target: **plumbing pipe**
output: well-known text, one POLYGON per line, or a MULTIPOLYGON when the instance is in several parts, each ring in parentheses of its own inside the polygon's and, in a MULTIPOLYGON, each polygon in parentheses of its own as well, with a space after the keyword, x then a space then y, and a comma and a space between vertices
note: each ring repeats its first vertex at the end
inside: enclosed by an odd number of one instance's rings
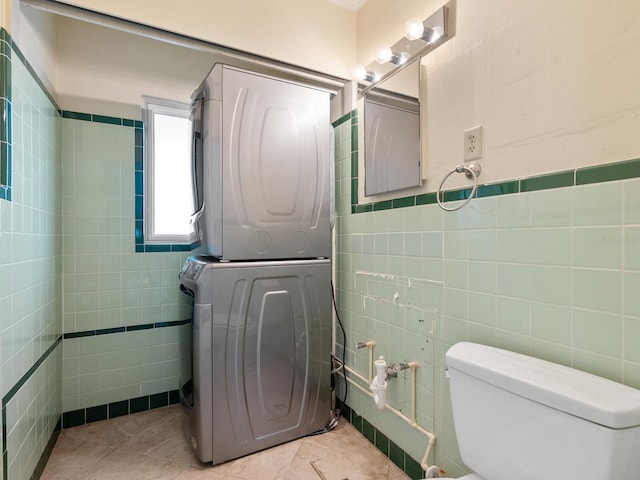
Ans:
POLYGON ((369 357, 369 374, 368 383, 371 384, 373 380, 373 363, 374 365, 373 356, 373 349, 376 344, 374 341, 368 341, 367 340, 366 345, 368 347, 369 357))
POLYGON ((416 361, 412 361, 408 363, 410 369, 411 387, 411 419, 413 422, 417 422, 416 417, 416 387, 415 389, 416 381, 416 370, 419 365, 416 361))
MULTIPOLYGON (((412 427, 424 435, 428 438, 428 442, 426 450, 421 462, 421 468, 425 471, 429 470, 428 457, 436 439, 434 434, 425 429, 413 420, 407 417, 400 411, 392 407, 386 403, 385 408, 407 423, 412 427)), ((371 392, 362 386, 350 377, 346 377, 346 380, 362 392, 370 396, 373 396, 371 392)), ((341 371, 339 375, 343 375, 341 371)))
POLYGON ((386 391, 387 387, 386 374, 386 370, 387 366, 383 356, 381 356, 375 362, 377 373, 369 387, 373 397, 374 402, 379 409, 384 409, 386 402, 386 391))

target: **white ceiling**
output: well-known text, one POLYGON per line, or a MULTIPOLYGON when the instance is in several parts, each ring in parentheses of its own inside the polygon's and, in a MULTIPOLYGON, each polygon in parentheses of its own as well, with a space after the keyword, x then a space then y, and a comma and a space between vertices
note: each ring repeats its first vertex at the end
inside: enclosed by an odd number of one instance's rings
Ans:
POLYGON ((341 7, 354 12, 358 11, 366 2, 368 0, 325 0, 331 3, 335 4, 341 7))

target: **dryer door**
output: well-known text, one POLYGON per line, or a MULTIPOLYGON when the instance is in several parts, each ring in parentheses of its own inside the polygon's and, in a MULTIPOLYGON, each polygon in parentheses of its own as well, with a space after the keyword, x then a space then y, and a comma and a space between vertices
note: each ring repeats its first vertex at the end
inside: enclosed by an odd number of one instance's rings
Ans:
POLYGON ((222 89, 223 141, 223 258, 232 260, 304 258, 326 257, 330 256, 329 210, 329 170, 330 146, 329 94, 323 91, 278 79, 225 67, 223 73, 222 89))

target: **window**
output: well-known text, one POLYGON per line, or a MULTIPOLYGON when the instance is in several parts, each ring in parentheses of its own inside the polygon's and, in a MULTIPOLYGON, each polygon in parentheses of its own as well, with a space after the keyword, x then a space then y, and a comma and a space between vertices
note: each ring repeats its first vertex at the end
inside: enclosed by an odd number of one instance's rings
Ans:
POLYGON ((194 212, 194 201, 191 168, 191 122, 189 118, 189 105, 162 99, 144 97, 145 143, 145 213, 144 217, 145 233, 145 243, 192 243, 195 239, 194 229, 189 219, 194 212))

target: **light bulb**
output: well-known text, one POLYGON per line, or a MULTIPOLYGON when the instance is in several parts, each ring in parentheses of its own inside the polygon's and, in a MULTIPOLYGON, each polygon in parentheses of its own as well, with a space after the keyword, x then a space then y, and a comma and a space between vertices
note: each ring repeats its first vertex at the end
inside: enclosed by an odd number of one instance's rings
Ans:
POLYGON ((361 65, 357 65, 354 69, 353 74, 353 78, 358 81, 362 81, 373 82, 378 81, 380 77, 376 72, 367 71, 365 67, 361 65))
POLYGON ((420 19, 416 18, 412 18, 406 22, 405 27, 405 37, 409 40, 416 40, 422 38, 424 31, 424 24, 420 19))
POLYGON ((376 58, 376 62, 380 64, 383 64, 388 62, 392 60, 393 56, 393 54, 392 49, 385 45, 379 47, 377 51, 376 58))
POLYGON ((361 65, 357 65, 354 69, 353 74, 354 79, 358 81, 360 81, 364 80, 367 76, 367 71, 365 67, 361 65))

